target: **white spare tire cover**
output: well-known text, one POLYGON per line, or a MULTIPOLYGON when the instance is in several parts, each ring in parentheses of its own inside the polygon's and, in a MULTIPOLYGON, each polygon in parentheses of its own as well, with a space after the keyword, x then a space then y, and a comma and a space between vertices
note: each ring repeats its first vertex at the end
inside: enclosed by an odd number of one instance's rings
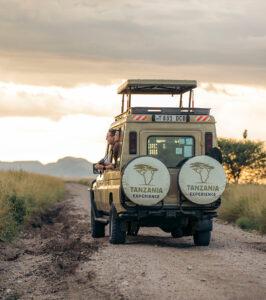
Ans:
POLYGON ((208 156, 195 156, 184 163, 180 170, 179 177, 179 186, 184 196, 189 200, 195 203, 200 204, 209 204, 217 200, 221 196, 225 189, 226 183, 226 178, 224 170, 221 164, 216 160, 208 156))
POLYGON ((153 157, 147 156, 138 157, 130 161, 126 166, 123 173, 122 178, 122 185, 124 192, 128 199, 135 203, 139 205, 145 206, 149 206, 154 205, 164 199, 168 192, 170 187, 170 175, 168 170, 166 166, 159 160, 153 157))

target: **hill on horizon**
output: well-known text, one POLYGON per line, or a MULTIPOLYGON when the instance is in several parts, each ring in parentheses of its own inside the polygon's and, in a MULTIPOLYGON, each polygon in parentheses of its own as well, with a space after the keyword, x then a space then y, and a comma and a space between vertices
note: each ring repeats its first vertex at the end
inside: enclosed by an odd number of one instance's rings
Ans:
POLYGON ((22 161, 6 162, 0 161, 0 170, 4 171, 9 170, 22 170, 35 173, 68 178, 82 178, 90 176, 94 176, 93 173, 92 163, 83 158, 68 157, 64 157, 52 163, 43 164, 38 161, 22 161))

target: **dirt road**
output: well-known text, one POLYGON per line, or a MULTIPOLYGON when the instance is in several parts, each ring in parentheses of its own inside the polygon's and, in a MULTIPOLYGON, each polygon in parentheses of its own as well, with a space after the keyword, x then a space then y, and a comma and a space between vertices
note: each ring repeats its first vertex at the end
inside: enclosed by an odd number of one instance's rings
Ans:
POLYGON ((194 247, 191 237, 175 239, 158 229, 141 229, 139 236, 129 238, 126 245, 109 245, 108 237, 94 240, 89 235, 89 212, 88 195, 86 187, 75 184, 68 184, 69 195, 65 201, 59 204, 44 215, 31 221, 30 225, 16 242, 10 245, 0 244, 0 298, 7 299, 266 299, 266 238, 257 234, 244 232, 237 228, 215 222, 212 240, 210 247, 194 247))

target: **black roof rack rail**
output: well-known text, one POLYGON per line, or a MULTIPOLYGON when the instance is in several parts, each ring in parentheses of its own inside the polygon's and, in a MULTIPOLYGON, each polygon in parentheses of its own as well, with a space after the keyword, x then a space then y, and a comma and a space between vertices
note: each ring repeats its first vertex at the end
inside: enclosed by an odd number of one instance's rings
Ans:
POLYGON ((209 115, 210 113, 210 108, 188 108, 168 107, 131 107, 130 112, 132 114, 175 114, 194 115, 192 114, 199 115, 209 115))

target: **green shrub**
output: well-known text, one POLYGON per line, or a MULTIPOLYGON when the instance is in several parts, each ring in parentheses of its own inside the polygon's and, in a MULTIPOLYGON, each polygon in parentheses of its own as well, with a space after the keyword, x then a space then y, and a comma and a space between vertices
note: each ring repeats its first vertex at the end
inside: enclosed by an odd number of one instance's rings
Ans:
POLYGON ((17 234, 18 230, 18 225, 14 219, 12 218, 12 214, 6 214, 4 215, 0 215, 0 240, 3 241, 9 241, 17 234))
POLYGON ((13 195, 7 198, 7 202, 9 207, 9 210, 11 215, 14 220, 18 225, 23 223, 24 219, 26 215, 26 204, 24 198, 16 196, 17 195, 13 195))
POLYGON ((256 220, 253 220, 247 217, 243 216, 244 217, 241 217, 236 220, 236 224, 242 229, 247 230, 255 230, 253 229, 257 230, 259 229, 258 224, 254 221, 256 220))

